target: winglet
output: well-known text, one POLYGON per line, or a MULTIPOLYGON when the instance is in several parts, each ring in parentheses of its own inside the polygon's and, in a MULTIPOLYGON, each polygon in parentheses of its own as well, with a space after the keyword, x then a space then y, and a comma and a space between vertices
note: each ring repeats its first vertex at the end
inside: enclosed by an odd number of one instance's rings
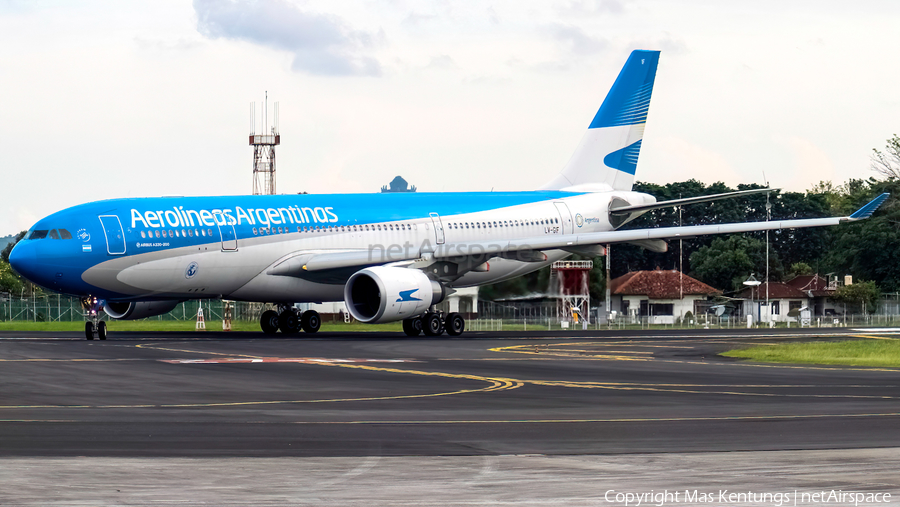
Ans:
POLYGON ((859 220, 869 218, 883 203, 890 195, 889 193, 883 193, 852 214, 849 218, 855 220, 859 220))

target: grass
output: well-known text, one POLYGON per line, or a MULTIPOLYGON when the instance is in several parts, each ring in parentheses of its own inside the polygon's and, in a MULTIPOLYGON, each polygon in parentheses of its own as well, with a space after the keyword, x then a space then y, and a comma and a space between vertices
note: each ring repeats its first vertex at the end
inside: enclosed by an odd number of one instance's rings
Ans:
MULTIPOLYGON (((182 332, 193 331, 195 327, 195 321, 147 320, 129 321, 109 321, 108 325, 111 332, 124 331, 169 331, 182 332)), ((68 322, 42 322, 8 321, 0 323, 0 331, 54 331, 59 332, 84 330, 84 322, 80 321, 68 322)), ((349 323, 323 321, 320 331, 327 332, 343 332, 402 331, 401 322, 382 324, 361 324, 357 322, 349 323)), ((257 331, 261 332, 259 323, 254 321, 232 321, 232 331, 257 331)), ((220 320, 206 322, 207 329, 211 331, 222 331, 222 324, 220 320)))
POLYGON ((816 342, 788 343, 766 346, 759 346, 743 349, 733 350, 720 354, 727 357, 741 358, 764 362, 808 364, 858 366, 885 367, 900 367, 900 340, 892 339, 870 339, 868 340, 853 340, 833 342, 816 342))

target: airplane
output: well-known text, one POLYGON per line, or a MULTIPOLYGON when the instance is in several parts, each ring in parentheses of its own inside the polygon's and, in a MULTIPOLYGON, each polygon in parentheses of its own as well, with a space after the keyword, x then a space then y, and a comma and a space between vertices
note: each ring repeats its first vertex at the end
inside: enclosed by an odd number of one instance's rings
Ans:
POLYGON ((351 316, 362 323, 402 322, 407 336, 461 335, 466 325, 460 313, 443 314, 434 307, 458 288, 490 284, 532 272, 575 253, 592 256, 603 254, 604 244, 631 243, 656 251, 666 251, 665 240, 715 234, 834 225, 868 218, 889 195, 882 194, 849 216, 825 218, 623 230, 622 226, 651 209, 685 205, 763 192, 769 188, 658 202, 653 196, 632 190, 660 52, 637 49, 631 53, 568 163, 543 187, 535 191, 500 192, 321 194, 133 198, 104 200, 71 207, 40 219, 12 251, 8 260, 17 272, 36 284, 59 293, 80 297, 90 319, 85 325, 86 339, 107 339, 106 323, 99 318, 102 311, 113 319, 140 319, 169 312, 182 300, 215 298, 275 304, 279 311, 267 310, 259 317, 263 333, 316 333, 322 324, 319 314, 311 310, 300 313, 294 303, 344 301, 351 316))

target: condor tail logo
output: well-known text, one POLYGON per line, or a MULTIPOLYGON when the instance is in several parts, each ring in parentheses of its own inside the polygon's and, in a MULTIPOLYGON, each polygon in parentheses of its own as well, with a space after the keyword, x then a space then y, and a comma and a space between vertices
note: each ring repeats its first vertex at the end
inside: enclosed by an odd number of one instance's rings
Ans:
POLYGON ((411 295, 419 290, 417 287, 416 289, 407 290, 399 292, 400 298, 396 302, 420 301, 422 300, 411 295))
POLYGON ((617 190, 631 190, 634 179, 658 65, 659 51, 635 50, 631 54, 598 111, 594 117, 575 152, 560 174, 547 184, 543 189, 561 189, 574 186, 593 185, 594 190, 604 187, 617 190))

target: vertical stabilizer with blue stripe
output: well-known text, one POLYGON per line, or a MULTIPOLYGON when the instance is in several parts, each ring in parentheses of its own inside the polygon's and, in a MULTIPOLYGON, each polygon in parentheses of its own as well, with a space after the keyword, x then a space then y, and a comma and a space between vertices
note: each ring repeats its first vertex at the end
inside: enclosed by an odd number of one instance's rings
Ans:
POLYGON ((590 125, 572 157, 559 175, 546 185, 543 189, 561 189, 569 187, 586 185, 600 190, 607 186, 616 190, 631 190, 635 174, 659 58, 659 51, 635 50, 631 54, 590 125))

